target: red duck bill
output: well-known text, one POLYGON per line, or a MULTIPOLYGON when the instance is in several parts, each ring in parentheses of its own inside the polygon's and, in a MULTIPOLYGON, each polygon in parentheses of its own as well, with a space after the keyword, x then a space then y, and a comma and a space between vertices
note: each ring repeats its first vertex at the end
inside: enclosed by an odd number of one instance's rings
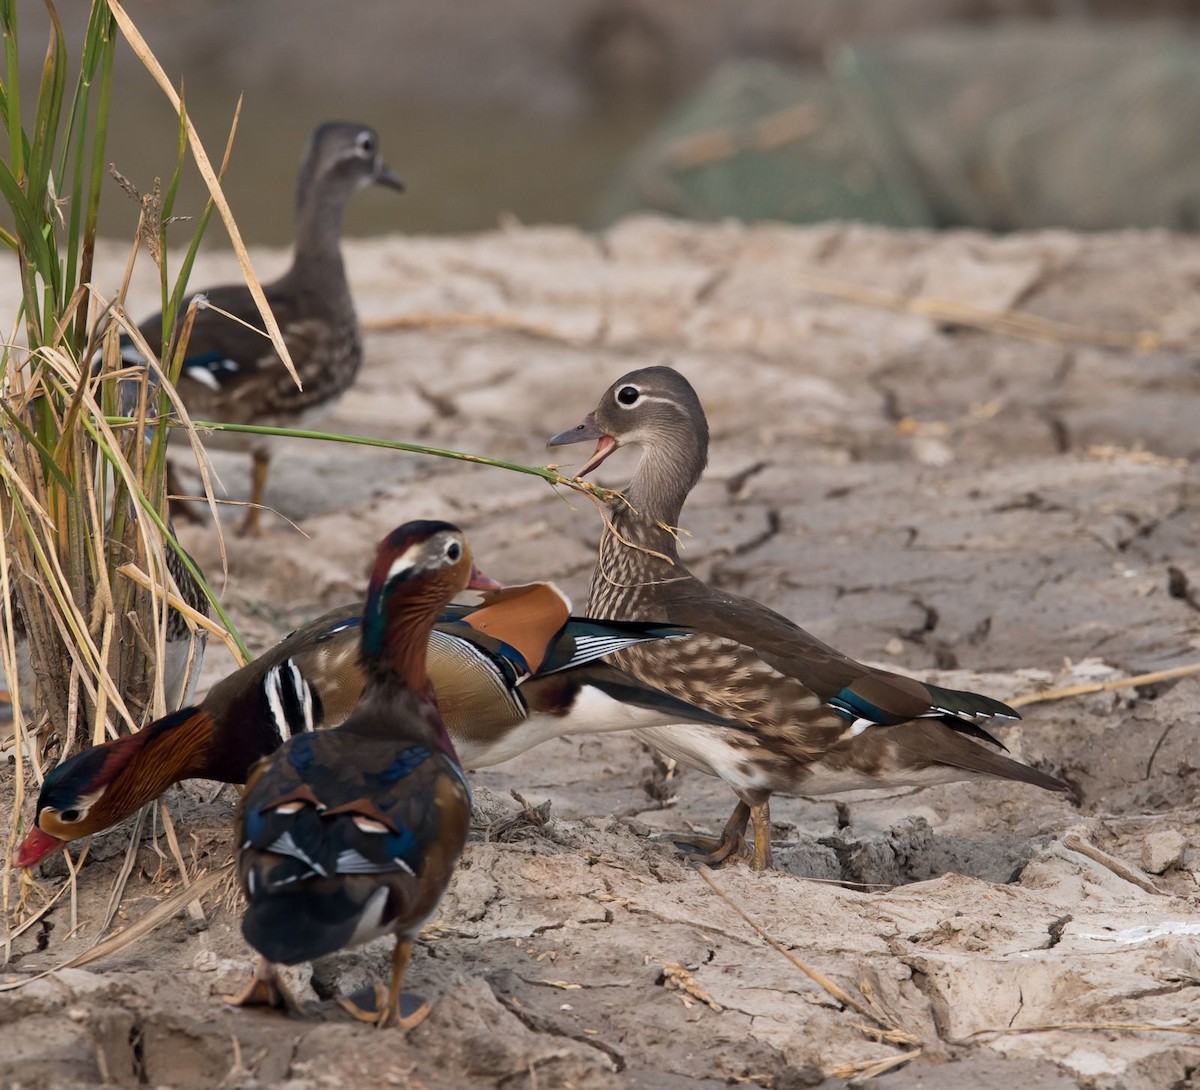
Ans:
POLYGON ((503 585, 482 572, 473 565, 467 589, 479 591, 493 591, 503 589, 503 585))
POLYGON ((13 866, 20 868, 32 866, 53 852, 63 847, 66 842, 44 832, 39 827, 34 826, 14 852, 13 859, 13 866))
POLYGON ((592 455, 577 472, 577 476, 582 477, 594 470, 610 455, 617 449, 619 445, 615 439, 601 430, 595 421, 594 414, 589 413, 583 422, 575 428, 558 434, 548 441, 547 446, 552 447, 594 440, 598 443, 592 455))

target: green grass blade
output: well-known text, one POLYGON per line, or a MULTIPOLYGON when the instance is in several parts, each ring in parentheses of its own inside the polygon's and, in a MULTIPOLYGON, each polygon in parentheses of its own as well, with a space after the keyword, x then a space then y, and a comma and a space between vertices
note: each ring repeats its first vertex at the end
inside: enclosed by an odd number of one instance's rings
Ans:
MULTIPOLYGON (((110 111, 112 75, 116 46, 116 22, 105 3, 97 3, 94 10, 96 24, 94 32, 89 29, 89 44, 95 39, 95 46, 99 53, 99 89, 93 125, 91 165, 87 183, 88 199, 79 269, 79 283, 87 283, 91 280, 100 201, 105 175, 107 130, 110 111)), ((85 305, 75 331, 74 349, 81 354, 88 338, 87 309, 85 305)), ((82 162, 78 170, 82 175, 82 162)))
MULTIPOLYGON (((199 246, 215 209, 215 202, 210 195, 197 221, 197 225, 179 271, 169 304, 172 314, 177 316, 185 294, 199 246)), ((223 183, 230 156, 243 101, 239 98, 224 155, 216 176, 219 183, 223 183)), ((186 148, 187 128, 185 115, 181 111, 180 120, 180 145, 181 153, 186 148)), ((177 374, 172 373, 172 382, 178 378, 177 374)))
MULTIPOLYGON (((47 193, 60 124, 66 79, 66 52, 61 25, 53 5, 47 0, 46 6, 51 20, 50 40, 47 47, 39 89, 30 151, 26 191, 32 196, 47 193)), ((44 214, 48 217, 54 216, 54 210, 46 206, 44 214)), ((46 201, 58 195, 55 191, 46 201)))
POLYGON ((44 217, 33 205, 21 186, 17 176, 11 171, 8 164, 0 160, 0 192, 12 211, 18 236, 21 240, 28 259, 41 274, 43 267, 50 265, 50 252, 43 237, 44 217))
MULTIPOLYGON (((370 437, 259 425, 250 425, 193 420, 192 424, 197 431, 213 431, 304 439, 394 450, 494 467, 508 471, 537 477, 553 485, 565 486, 606 500, 618 493, 578 479, 562 475, 553 469, 510 462, 481 455, 401 441, 380 439, 370 437)), ((111 425, 128 425, 136 422, 130 417, 111 417, 106 420, 111 425)), ((168 425, 175 427, 181 426, 178 422, 167 420, 168 425)))
MULTIPOLYGON (((167 545, 175 551, 181 562, 203 590, 221 623, 227 630, 247 663, 252 657, 238 631, 198 567, 169 530, 159 511, 144 493, 138 492, 132 497, 158 529, 167 545)), ((83 426, 89 431, 103 457, 119 472, 120 466, 119 460, 100 434, 94 422, 85 416, 82 420, 83 426)), ((118 422, 130 422, 123 418, 116 418, 118 422)), ((110 425, 114 422, 107 420, 110 425)))
POLYGON ((180 108, 176 155, 176 165, 162 200, 162 219, 165 221, 171 217, 187 157, 187 144, 186 101, 181 84, 180 93, 180 108))
POLYGON ((53 453, 15 412, 7 399, 0 399, 0 409, 8 419, 9 425, 20 433, 27 443, 35 448, 46 472, 56 479, 63 489, 70 489, 71 483, 55 462, 53 453))
POLYGON ((7 78, 6 87, 4 120, 9 140, 9 152, 8 163, 15 178, 23 180, 28 144, 21 117, 18 45, 15 6, 15 0, 4 0, 0 7, 0 20, 3 30, 7 78))

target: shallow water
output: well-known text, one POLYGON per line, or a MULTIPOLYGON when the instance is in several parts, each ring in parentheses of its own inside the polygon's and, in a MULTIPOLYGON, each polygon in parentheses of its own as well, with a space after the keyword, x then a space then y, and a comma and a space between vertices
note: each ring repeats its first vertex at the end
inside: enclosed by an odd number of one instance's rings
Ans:
MULTIPOLYGON (((408 184, 403 198, 383 190, 359 195, 345 221, 347 234, 464 232, 490 228, 508 214, 526 223, 591 224, 609 182, 645 135, 660 121, 681 90, 655 87, 634 94, 595 86, 568 62, 556 66, 536 49, 488 56, 488 72, 472 72, 470 60, 481 38, 439 38, 388 54, 390 65, 381 66, 377 52, 398 37, 397 26, 422 5, 375 13, 382 22, 357 21, 335 40, 323 35, 319 9, 299 9, 292 39, 262 40, 263 12, 274 10, 262 1, 245 6, 222 4, 206 12, 148 5, 131 11, 184 100, 214 166, 221 158, 240 93, 246 93, 224 189, 247 243, 282 246, 290 241, 296 172, 305 142, 315 126, 331 119, 362 121, 377 128, 388 165, 408 184)), ((115 62, 106 159, 142 194, 152 191, 157 176, 165 187, 176 167, 178 120, 165 97, 126 44, 120 43, 115 62)), ((20 67, 25 124, 31 125, 47 27, 39 4, 21 9, 20 67)), ((138 205, 110 177, 102 193, 100 234, 131 239, 137 222, 138 205)), ((72 88, 87 6, 80 0, 59 3, 70 61, 68 95, 72 88)), ((208 192, 190 159, 173 213, 183 216, 199 214, 208 192)), ((220 225, 214 222, 207 245, 227 245, 220 225)), ((181 243, 191 231, 181 223, 172 236, 181 243)), ((0 223, 10 224, 4 207, 0 223)))
MULTIPOLYGON (((606 187, 631 150, 660 117, 664 108, 638 103, 615 105, 580 117, 558 118, 433 103, 408 103, 399 111, 389 103, 344 99, 266 101, 261 90, 244 106, 225 185, 226 194, 247 242, 278 245, 291 240, 294 185, 301 152, 314 125, 339 117, 367 122, 378 130, 386 162, 407 184, 403 195, 380 189, 358 195, 347 212, 347 234, 464 232, 492 228, 508 214, 526 223, 591 224, 606 187)), ((156 175, 166 180, 174 169, 175 123, 164 100, 126 95, 109 138, 110 161, 143 192, 151 189, 156 175)), ((211 159, 219 160, 233 113, 235 98, 219 94, 192 101, 192 115, 211 159)), ((136 223, 137 207, 110 181, 102 201, 102 235, 129 238, 136 223)), ((207 192, 195 167, 189 167, 177 201, 176 215, 200 212, 207 192)), ((222 243, 220 226, 211 227, 215 242, 222 243)))

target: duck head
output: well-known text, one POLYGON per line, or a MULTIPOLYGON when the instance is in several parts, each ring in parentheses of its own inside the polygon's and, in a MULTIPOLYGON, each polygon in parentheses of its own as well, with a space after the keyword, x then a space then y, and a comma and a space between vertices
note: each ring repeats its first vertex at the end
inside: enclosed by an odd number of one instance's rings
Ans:
POLYGON ((125 735, 74 755, 47 773, 38 798, 34 825, 13 855, 13 866, 30 867, 67 843, 111 827, 159 795, 168 784, 195 772, 189 767, 197 753, 192 746, 164 746, 158 751, 163 760, 139 760, 149 747, 169 733, 177 734, 181 728, 203 727, 203 714, 197 708, 185 708, 133 734, 125 735))
POLYGON ((364 124, 349 122, 327 122, 317 128, 308 142, 302 161, 297 193, 298 207, 303 208, 317 187, 327 190, 343 190, 347 196, 373 183, 400 191, 404 191, 404 183, 386 166, 379 149, 379 138, 375 130, 364 124))
POLYGON ((709 432, 706 416, 694 389, 684 376, 670 367, 656 366, 630 371, 606 389, 595 409, 580 424, 549 439, 548 447, 595 441, 595 451, 578 472, 579 477, 590 473, 619 448, 638 445, 644 452, 628 494, 633 506, 645 506, 671 521, 678 514, 684 498, 699 479, 707 462, 709 432))
POLYGON ((429 631, 449 600, 465 589, 494 590, 501 586, 475 569, 469 544, 463 532, 451 524, 432 520, 414 520, 395 529, 380 544, 372 570, 362 624, 362 655, 367 669, 376 676, 396 676, 411 689, 425 689, 428 685, 425 662, 429 631))

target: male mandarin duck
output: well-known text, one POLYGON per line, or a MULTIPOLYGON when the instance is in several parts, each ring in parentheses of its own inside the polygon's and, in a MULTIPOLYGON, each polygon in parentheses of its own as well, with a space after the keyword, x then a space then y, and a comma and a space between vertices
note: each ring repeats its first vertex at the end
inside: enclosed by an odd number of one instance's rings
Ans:
MULTIPOLYGON (((735 726, 729 722, 647 685, 602 658, 636 643, 687 636, 687 629, 654 624, 601 622, 570 616, 570 603, 553 584, 541 583, 486 592, 484 606, 449 605, 442 613, 429 639, 428 668, 446 724, 465 768, 482 768, 504 761, 549 738, 685 721, 735 726)), ((358 701, 368 676, 360 659, 361 603, 338 608, 306 625, 254 661, 214 685, 201 704, 167 716, 142 730, 76 754, 47 774, 38 799, 35 824, 14 854, 14 865, 28 867, 68 842, 114 826, 183 778, 202 778, 243 783, 252 765, 296 733, 340 724, 358 701)))
POLYGON ((428 1008, 422 1003, 402 1016, 401 989, 413 941, 444 893, 466 841, 471 813, 471 793, 436 701, 425 663, 433 625, 452 597, 466 588, 496 586, 476 574, 464 534, 446 522, 420 521, 405 524, 383 539, 373 567, 361 627, 360 648, 366 685, 348 718, 334 729, 295 735, 253 768, 237 813, 238 871, 246 906, 242 928, 246 940, 263 956, 253 980, 237 1002, 292 1006, 276 978, 273 964, 299 964, 388 934, 395 937, 390 990, 364 1009, 343 998, 342 1002, 354 1015, 382 1026, 390 1021, 407 1028, 421 1020, 428 1008))
MULTIPOLYGON (((270 343, 260 331, 263 319, 245 284, 220 286, 201 292, 210 308, 197 309, 177 386, 181 398, 193 419, 296 428, 328 411, 356 379, 363 359, 362 338, 340 250, 342 220, 349 200, 359 190, 373 183, 402 191, 403 184, 382 161, 375 130, 358 123, 330 122, 317 127, 304 152, 297 189, 294 257, 290 268, 281 278, 262 287, 304 388, 299 388, 270 343)), ((255 535, 269 468, 268 438, 218 431, 204 441, 213 447, 251 451, 254 472, 249 504, 238 532, 255 535)), ((151 349, 161 355, 162 317, 156 314, 138 327, 151 349)), ((130 340, 123 338, 121 357, 125 364, 145 363, 130 340)))
POLYGON ((713 863, 744 853, 746 821, 753 823, 753 867, 770 867, 769 799, 772 792, 811 795, 882 786, 920 786, 982 776, 1016 780, 1059 792, 1069 788, 1060 780, 978 745, 974 738, 1002 747, 977 720, 1020 718, 1011 708, 987 696, 939 687, 857 663, 759 602, 708 586, 690 573, 678 555, 676 535, 683 503, 707 464, 708 425, 701 403, 689 382, 672 368, 657 366, 636 370, 615 381, 583 423, 548 440, 551 447, 593 440, 597 446, 579 474, 591 473, 619 446, 640 446, 643 454, 624 497, 610 504, 586 611, 596 618, 652 619, 697 630, 691 638, 625 649, 612 660, 636 678, 749 728, 741 731, 652 727, 636 733, 668 756, 725 781, 740 799, 719 840, 693 838, 713 863))

